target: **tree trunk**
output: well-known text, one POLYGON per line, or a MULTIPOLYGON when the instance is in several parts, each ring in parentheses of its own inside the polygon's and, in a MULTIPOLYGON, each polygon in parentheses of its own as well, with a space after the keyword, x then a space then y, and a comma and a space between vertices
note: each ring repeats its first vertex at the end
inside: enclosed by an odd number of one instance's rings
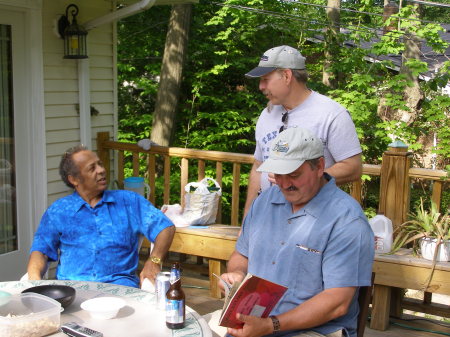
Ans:
MULTIPOLYGON (((420 104, 423 98, 423 94, 420 89, 418 76, 414 76, 412 72, 405 63, 410 59, 420 60, 420 51, 421 45, 420 38, 416 36, 412 31, 406 29, 405 34, 405 49, 402 55, 402 65, 399 73, 405 74, 410 84, 405 90, 404 95, 405 102, 409 110, 405 110, 399 111, 399 119, 408 124, 412 123, 416 118, 420 104)), ((411 17, 413 19, 419 19, 420 8, 418 4, 412 4, 415 10, 411 17)), ((411 21, 411 25, 420 25, 420 22, 416 21, 411 21)))
POLYGON ((175 5, 172 7, 170 20, 166 40, 161 70, 161 75, 153 118, 151 140, 156 143, 163 146, 169 146, 174 126, 174 122, 177 108, 181 84, 184 56, 187 49, 188 36, 191 14, 191 4, 185 4, 183 5, 175 5))
MULTIPOLYGON (((396 120, 405 122, 407 124, 411 124, 417 116, 420 107, 420 103, 423 98, 423 94, 420 89, 418 77, 413 75, 412 71, 405 63, 410 59, 415 59, 420 60, 420 39, 415 35, 411 29, 407 29, 403 37, 405 49, 401 56, 402 56, 402 64, 400 70, 400 74, 405 74, 407 79, 410 83, 404 90, 403 97, 408 110, 395 110, 386 105, 384 95, 381 98, 378 107, 378 114, 383 120, 388 121, 396 120)), ((408 18, 415 19, 419 19, 419 5, 414 4, 415 12, 408 18)), ((420 21, 410 21, 411 25, 419 25, 420 21)))
POLYGON ((322 80, 324 85, 334 88, 337 86, 338 78, 338 74, 332 72, 331 67, 335 61, 339 52, 340 12, 341 0, 328 0, 326 12, 330 24, 325 33, 325 59, 323 69, 323 78, 322 80))

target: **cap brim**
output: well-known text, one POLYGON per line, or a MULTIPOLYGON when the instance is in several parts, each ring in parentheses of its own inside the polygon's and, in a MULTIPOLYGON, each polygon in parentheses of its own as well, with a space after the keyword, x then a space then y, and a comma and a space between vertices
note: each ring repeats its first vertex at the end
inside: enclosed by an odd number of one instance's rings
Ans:
POLYGON ((277 69, 276 67, 256 67, 249 72, 245 74, 245 76, 251 78, 255 78, 263 76, 277 69))
POLYGON ((277 174, 289 174, 293 172, 301 166, 306 160, 293 160, 273 159, 269 158, 260 165, 257 170, 259 172, 265 172, 277 174))

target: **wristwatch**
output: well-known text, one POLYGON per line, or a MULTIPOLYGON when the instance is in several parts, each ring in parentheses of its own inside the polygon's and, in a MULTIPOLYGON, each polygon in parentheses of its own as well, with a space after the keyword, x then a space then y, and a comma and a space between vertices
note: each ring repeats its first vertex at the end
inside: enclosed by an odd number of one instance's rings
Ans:
POLYGON ((162 259, 158 257, 154 256, 150 256, 150 260, 154 263, 159 265, 162 266, 162 259))
POLYGON ((277 317, 275 316, 270 316, 268 317, 272 320, 273 328, 273 332, 276 332, 281 330, 280 323, 277 317))

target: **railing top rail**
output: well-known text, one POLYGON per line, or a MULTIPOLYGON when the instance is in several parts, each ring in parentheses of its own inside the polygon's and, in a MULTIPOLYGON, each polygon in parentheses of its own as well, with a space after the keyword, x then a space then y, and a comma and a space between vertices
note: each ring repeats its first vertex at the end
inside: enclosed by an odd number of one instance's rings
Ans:
POLYGON ((409 174, 410 178, 418 178, 434 180, 442 180, 444 177, 443 181, 450 181, 450 179, 447 175, 447 172, 443 170, 437 170, 422 168, 410 168, 409 170, 409 174))
POLYGON ((106 149, 111 149, 115 150, 139 152, 153 154, 167 155, 171 157, 179 157, 191 159, 198 159, 225 162, 253 164, 254 160, 253 155, 227 152, 204 150, 199 150, 184 148, 159 146, 153 145, 149 150, 145 150, 135 144, 122 142, 110 141, 105 141, 102 146, 106 149))
MULTIPOLYGON (((409 177, 412 178, 421 178, 421 179, 450 181, 450 179, 447 175, 447 172, 443 170, 436 170, 424 168, 413 168, 415 167, 409 169, 409 177)), ((363 174, 374 175, 381 175, 381 165, 367 164, 363 164, 363 174)))
MULTIPOLYGON (((154 154, 167 155, 171 157, 180 157, 190 159, 197 159, 223 162, 240 163, 251 164, 255 161, 253 155, 237 153, 206 150, 200 150, 185 148, 159 146, 153 145, 149 150, 145 150, 133 143, 120 142, 114 141, 105 141, 102 146, 106 149, 110 149, 124 151, 128 151, 154 154)), ((450 178, 447 177, 447 172, 443 170, 437 170, 422 168, 409 168, 409 178, 417 178, 433 180, 439 180, 450 181, 450 178)), ((380 175, 381 171, 381 165, 363 164, 363 174, 376 175, 380 175)))
POLYGON ((381 173, 381 165, 367 164, 363 164, 363 174, 374 175, 380 175, 381 173))

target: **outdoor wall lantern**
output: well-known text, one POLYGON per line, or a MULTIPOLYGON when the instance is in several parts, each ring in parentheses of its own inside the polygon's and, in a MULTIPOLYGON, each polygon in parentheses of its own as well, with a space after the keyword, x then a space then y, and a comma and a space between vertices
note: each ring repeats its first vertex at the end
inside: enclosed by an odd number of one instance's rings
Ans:
POLYGON ((61 16, 61 17, 58 21, 58 30, 60 37, 64 39, 64 59, 81 59, 88 58, 87 53, 86 41, 87 33, 86 29, 80 25, 77 24, 76 17, 78 14, 78 7, 74 4, 69 4, 66 9, 66 14, 61 16), (72 23, 69 22, 69 9, 72 16, 72 23))

